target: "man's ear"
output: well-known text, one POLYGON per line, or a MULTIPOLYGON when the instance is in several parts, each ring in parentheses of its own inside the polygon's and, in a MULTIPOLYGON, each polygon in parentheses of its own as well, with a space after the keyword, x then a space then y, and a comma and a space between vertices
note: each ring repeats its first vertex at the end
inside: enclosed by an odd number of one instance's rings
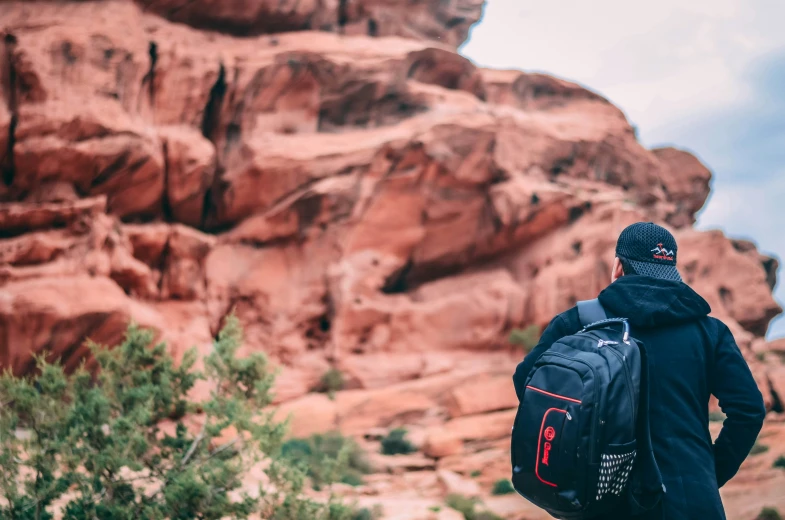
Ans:
POLYGON ((611 275, 611 281, 614 282, 619 278, 621 278, 624 274, 623 267, 619 258, 615 256, 613 264, 611 275))

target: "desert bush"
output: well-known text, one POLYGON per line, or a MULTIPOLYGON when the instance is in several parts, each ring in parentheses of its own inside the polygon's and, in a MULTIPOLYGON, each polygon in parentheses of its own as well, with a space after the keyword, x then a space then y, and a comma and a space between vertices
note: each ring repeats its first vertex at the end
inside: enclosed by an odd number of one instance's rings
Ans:
POLYGON ((474 514, 471 520, 503 520, 505 519, 490 511, 484 510, 486 511, 481 511, 474 514))
POLYGON ((335 368, 331 368, 325 372, 320 380, 320 383, 316 391, 318 391, 327 393, 330 398, 333 399, 335 392, 342 390, 345 383, 343 373, 339 370, 335 368))
POLYGON ((473 518, 475 508, 478 502, 477 498, 468 497, 458 494, 451 494, 446 497, 445 502, 447 506, 463 514, 467 520, 472 520, 473 518))
POLYGON ((296 438, 286 441, 283 445, 281 451, 282 455, 293 464, 301 468, 311 480, 311 484, 314 489, 319 490, 325 485, 334 482, 340 482, 355 486, 363 483, 363 475, 368 473, 372 470, 364 452, 351 437, 343 436, 340 432, 317 433, 305 439, 296 438))
POLYGON ((381 452, 386 455, 405 454, 411 453, 417 451, 417 448, 406 438, 407 430, 403 428, 395 428, 388 433, 381 441, 381 452))
POLYGON ((523 329, 515 329, 511 331, 509 338, 509 342, 520 346, 527 353, 529 352, 538 344, 541 332, 539 326, 533 324, 523 329))
POLYGON ((377 505, 371 508, 362 508, 354 512, 350 520, 377 520, 382 518, 384 512, 381 506, 377 505))
POLYGON ((757 516, 755 520, 783 520, 777 509, 769 507, 764 507, 757 516))
POLYGON ((785 456, 781 455, 774 461, 773 466, 775 468, 780 468, 785 469, 785 456))
POLYGON ((196 371, 197 350, 189 349, 178 366, 169 354, 165 344, 152 345, 154 334, 131 324, 121 344, 111 349, 88 343, 98 369, 89 373, 84 364, 68 376, 60 365, 37 356, 35 372, 26 377, 13 377, 8 371, 0 377, 0 510, 0 518, 85 520, 246 518, 253 513, 269 519, 311 518, 325 520, 351 520, 356 510, 331 496, 324 504, 304 497, 305 472, 280 454, 287 424, 274 421, 268 408, 274 377, 264 354, 256 353, 241 359, 235 356, 243 338, 237 319, 230 315, 214 343, 211 353, 203 359, 204 371, 196 371), (243 486, 250 469, 264 469, 270 483, 252 494, 243 486), (208 385, 207 398, 195 402, 188 394, 201 379, 208 385), (189 416, 198 426, 187 426, 189 416))
POLYGON ((480 502, 479 498, 467 497, 457 494, 451 494, 447 496, 445 501, 447 506, 459 512, 463 515, 465 520, 503 520, 501 517, 487 510, 477 511, 476 509, 480 502))
POLYGON ((726 415, 723 412, 719 411, 711 411, 708 416, 710 422, 722 422, 726 419, 726 415))
POLYGON ((755 455, 761 454, 766 452, 769 450, 769 446, 760 443, 756 441, 750 451, 749 454, 754 456, 755 455))
POLYGON ((509 479, 498 479, 494 484, 492 491, 492 495, 501 495, 514 493, 515 491, 514 487, 509 479))

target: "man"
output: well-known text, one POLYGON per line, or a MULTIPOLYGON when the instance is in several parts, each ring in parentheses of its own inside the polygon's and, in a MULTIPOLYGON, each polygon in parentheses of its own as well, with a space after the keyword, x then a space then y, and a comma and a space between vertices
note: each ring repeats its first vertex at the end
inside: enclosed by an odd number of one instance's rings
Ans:
MULTIPOLYGON (((646 345, 650 370, 650 425, 653 449, 666 489, 661 505, 646 517, 671 520, 718 520, 726 518, 718 489, 734 476, 755 442, 764 420, 765 410, 762 396, 728 327, 719 320, 708 316, 711 310, 707 302, 682 281, 676 266, 677 244, 670 232, 656 224, 639 222, 624 229, 618 239, 611 277, 611 284, 600 293, 599 300, 609 317, 627 317, 633 334, 646 345), (708 403, 711 394, 718 398, 721 409, 727 416, 716 443, 712 443, 708 425, 708 403)), ((582 328, 576 306, 553 318, 543 333, 539 343, 518 366, 513 378, 518 389, 538 359, 558 338, 576 333, 582 328)), ((612 519, 629 518, 620 510, 612 519)))

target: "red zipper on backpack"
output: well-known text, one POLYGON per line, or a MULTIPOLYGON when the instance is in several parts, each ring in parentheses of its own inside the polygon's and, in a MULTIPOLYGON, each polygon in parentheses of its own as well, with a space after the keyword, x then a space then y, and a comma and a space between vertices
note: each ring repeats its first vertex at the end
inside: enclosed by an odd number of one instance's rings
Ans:
POLYGON ((581 404, 581 401, 576 399, 556 394, 548 392, 538 388, 529 385, 525 388, 530 389, 543 394, 560 399, 576 403, 581 404))

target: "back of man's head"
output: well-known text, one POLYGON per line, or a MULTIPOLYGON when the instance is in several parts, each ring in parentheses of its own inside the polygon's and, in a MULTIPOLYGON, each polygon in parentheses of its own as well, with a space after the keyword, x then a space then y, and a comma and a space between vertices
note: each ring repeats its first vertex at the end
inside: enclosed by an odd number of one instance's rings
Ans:
MULTIPOLYGON (((616 255, 624 275, 641 275, 670 280, 681 281, 681 277, 676 267, 677 257, 677 246, 675 238, 667 229, 651 222, 639 222, 626 227, 621 233, 616 244, 616 255)), ((614 272, 618 269, 615 263, 614 272)), ((614 273, 614 279, 618 276, 614 273)))

